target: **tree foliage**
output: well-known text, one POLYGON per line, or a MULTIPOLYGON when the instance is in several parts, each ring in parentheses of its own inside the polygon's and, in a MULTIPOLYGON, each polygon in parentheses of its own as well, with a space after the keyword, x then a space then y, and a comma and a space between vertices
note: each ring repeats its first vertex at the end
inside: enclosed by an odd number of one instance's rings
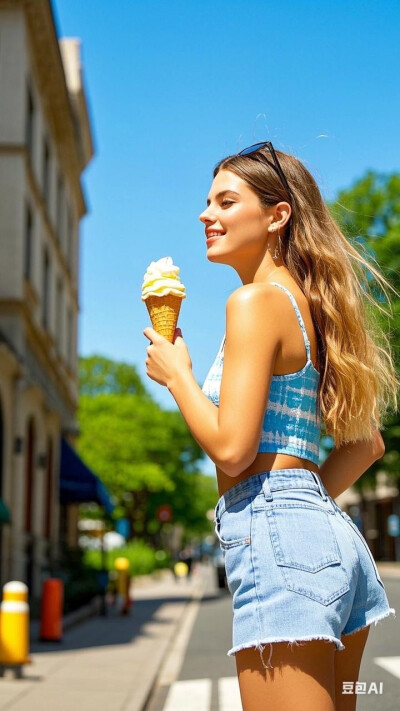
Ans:
POLYGON ((171 506, 174 523, 179 522, 192 531, 207 530, 208 524, 204 514, 216 501, 216 486, 213 480, 198 473, 197 466, 204 453, 191 435, 179 411, 166 411, 153 401, 143 384, 134 366, 123 363, 116 363, 101 356, 80 359, 80 390, 79 421, 81 433, 79 444, 79 452, 86 463, 101 479, 115 498, 119 515, 128 517, 131 521, 133 532, 149 539, 154 538, 159 533, 161 525, 157 518, 157 507, 164 503, 171 506))
POLYGON ((151 399, 135 367, 123 362, 117 362, 101 356, 95 355, 79 359, 79 380, 80 394, 93 397, 102 394, 106 394, 138 395, 144 398, 151 399))
MULTIPOLYGON (((330 205, 331 213, 348 239, 376 266, 397 292, 387 291, 391 304, 385 303, 385 296, 370 274, 371 292, 389 315, 384 314, 377 308, 373 310, 376 321, 384 331, 388 334, 397 371, 400 372, 400 175, 396 173, 388 175, 383 175, 369 170, 365 176, 355 182, 351 188, 340 191, 335 202, 330 205)), ((389 473, 394 481, 400 479, 400 417, 398 413, 388 415, 382 435, 385 442, 386 451, 384 457, 373 465, 364 476, 355 483, 356 488, 374 488, 377 471, 384 470, 389 473)))

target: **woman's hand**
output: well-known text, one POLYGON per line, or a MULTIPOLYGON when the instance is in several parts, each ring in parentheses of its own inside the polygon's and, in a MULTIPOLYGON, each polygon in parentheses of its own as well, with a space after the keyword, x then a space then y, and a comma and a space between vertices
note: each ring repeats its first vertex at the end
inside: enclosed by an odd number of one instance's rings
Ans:
POLYGON ((152 343, 147 347, 146 372, 149 377, 161 385, 166 386, 172 381, 176 373, 182 372, 185 369, 191 370, 192 364, 187 347, 182 337, 181 330, 176 328, 174 335, 174 342, 170 343, 165 337, 160 335, 153 328, 149 327, 142 332, 152 343))

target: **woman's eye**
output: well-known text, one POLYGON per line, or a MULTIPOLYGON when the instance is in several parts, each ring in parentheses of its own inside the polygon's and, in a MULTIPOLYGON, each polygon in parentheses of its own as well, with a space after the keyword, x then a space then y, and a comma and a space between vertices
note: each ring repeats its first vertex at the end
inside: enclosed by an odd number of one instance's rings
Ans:
POLYGON ((232 204, 233 204, 234 201, 232 200, 224 199, 221 203, 222 206, 226 206, 232 204))

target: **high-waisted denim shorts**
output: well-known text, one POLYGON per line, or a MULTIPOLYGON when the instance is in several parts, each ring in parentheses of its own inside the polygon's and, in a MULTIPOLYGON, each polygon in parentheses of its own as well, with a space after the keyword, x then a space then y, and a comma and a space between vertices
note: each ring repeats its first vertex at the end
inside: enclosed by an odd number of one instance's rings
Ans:
POLYGON ((215 530, 225 555, 225 564, 228 586, 233 598, 233 646, 228 652, 228 657, 245 648, 255 647, 259 650, 264 668, 271 667, 272 642, 286 642, 296 644, 316 639, 334 642, 337 650, 345 649, 340 636, 353 633, 395 612, 389 605, 384 586, 367 543, 356 526, 327 493, 319 475, 310 470, 295 468, 262 472, 236 484, 220 498, 215 509, 215 530), (263 660, 263 650, 268 643, 271 647, 268 665, 263 660))

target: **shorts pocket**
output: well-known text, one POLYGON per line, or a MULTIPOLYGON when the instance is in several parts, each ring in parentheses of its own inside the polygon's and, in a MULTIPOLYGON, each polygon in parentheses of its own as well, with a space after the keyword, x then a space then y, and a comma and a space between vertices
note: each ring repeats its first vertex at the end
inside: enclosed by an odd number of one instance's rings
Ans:
POLYGON ((281 506, 267 509, 271 540, 276 562, 280 569, 287 589, 314 599, 324 605, 328 605, 350 590, 348 577, 342 562, 339 547, 329 518, 330 514, 318 507, 302 506, 281 506))
POLYGON ((215 521, 215 532, 220 543, 220 547, 224 554, 224 561, 228 588, 231 594, 234 598, 239 594, 242 587, 247 585, 247 581, 252 569, 251 562, 251 537, 250 533, 251 525, 251 507, 247 506, 245 501, 242 501, 231 507, 222 514, 221 519, 217 517, 215 521))
POLYGON ((377 580, 384 588, 383 580, 380 577, 376 564, 370 549, 367 542, 359 529, 353 521, 349 515, 342 511, 341 510, 341 515, 344 519, 351 527, 354 530, 358 537, 362 542, 365 548, 373 566, 377 580))
POLYGON ((250 544, 250 535, 238 538, 223 538, 221 534, 221 523, 217 520, 215 523, 215 532, 219 541, 222 550, 226 550, 242 545, 246 545, 250 544))

